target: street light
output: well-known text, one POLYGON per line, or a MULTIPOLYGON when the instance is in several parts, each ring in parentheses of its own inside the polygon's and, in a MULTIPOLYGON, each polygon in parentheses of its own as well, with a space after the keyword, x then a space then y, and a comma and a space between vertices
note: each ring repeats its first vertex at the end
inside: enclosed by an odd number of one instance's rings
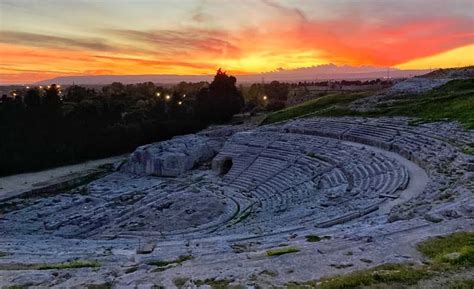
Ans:
POLYGON ((183 94, 183 98, 187 97, 186 96, 186 94, 183 94))
POLYGON ((267 96, 265 96, 267 95, 263 96, 263 100, 266 101, 267 100, 267 96))
POLYGON ((166 100, 170 100, 171 98, 171 96, 170 95, 166 95, 165 98, 166 100))
POLYGON ((179 100, 178 105, 182 105, 182 101, 180 101, 179 100))
POLYGON ((159 97, 161 94, 160 92, 157 92, 156 95, 157 96, 159 97))

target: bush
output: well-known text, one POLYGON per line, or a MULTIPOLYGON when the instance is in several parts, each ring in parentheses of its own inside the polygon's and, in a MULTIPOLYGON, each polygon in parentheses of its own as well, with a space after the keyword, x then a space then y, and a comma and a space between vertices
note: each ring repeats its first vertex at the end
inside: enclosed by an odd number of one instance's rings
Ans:
POLYGON ((285 108, 285 103, 281 101, 271 101, 266 107, 267 110, 272 111, 277 111, 285 108))

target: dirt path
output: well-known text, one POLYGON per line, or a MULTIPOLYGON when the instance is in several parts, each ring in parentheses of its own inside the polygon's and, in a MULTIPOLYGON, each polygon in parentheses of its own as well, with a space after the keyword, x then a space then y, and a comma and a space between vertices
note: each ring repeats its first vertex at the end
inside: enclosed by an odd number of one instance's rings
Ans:
POLYGON ((42 171, 15 175, 4 177, 0 177, 0 199, 19 193, 30 190, 36 189, 50 185, 58 181, 70 179, 77 177, 106 164, 112 164, 118 161, 125 159, 127 155, 121 155, 102 159, 93 160, 78 164, 59 167, 42 171))

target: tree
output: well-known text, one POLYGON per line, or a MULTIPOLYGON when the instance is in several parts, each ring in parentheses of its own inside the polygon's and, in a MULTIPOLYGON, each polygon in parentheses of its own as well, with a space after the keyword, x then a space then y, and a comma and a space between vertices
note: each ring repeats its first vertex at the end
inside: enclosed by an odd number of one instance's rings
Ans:
POLYGON ((139 145, 165 139, 176 135, 194 132, 205 127, 210 122, 199 119, 196 114, 196 94, 201 87, 206 87, 203 92, 206 104, 214 104, 213 97, 224 105, 210 106, 209 115, 217 111, 225 109, 232 103, 231 99, 241 96, 235 86, 236 79, 220 72, 211 96, 207 83, 182 83, 173 87, 157 87, 152 83, 130 84, 113 83, 97 90, 76 86, 72 86, 65 90, 65 94, 61 96, 58 85, 51 85, 46 89, 26 91, 23 98, 18 91, 16 100, 6 95, 0 105, 0 129, 2 133, 0 144, 0 175, 27 171, 99 157, 103 157, 130 151, 139 145), (30 109, 38 105, 39 109, 30 109))
POLYGON ((61 100, 59 94, 59 89, 56 84, 52 84, 46 89, 45 90, 45 94, 43 98, 43 103, 49 108, 59 108, 61 104, 61 100))
POLYGON ((40 92, 39 90, 35 88, 30 88, 32 89, 28 89, 26 93, 24 98, 24 102, 27 108, 30 109, 34 109, 40 106, 41 101, 40 98, 40 92))
POLYGON ((269 84, 265 84, 265 92, 268 98, 272 101, 286 101, 289 90, 289 88, 288 84, 277 82, 279 81, 273 81, 269 84))
POLYGON ((107 96, 114 96, 122 94, 125 92, 125 88, 123 84, 119 82, 113 82, 113 83, 107 86, 104 86, 102 89, 103 94, 107 96))
POLYGON ((248 91, 246 102, 247 103, 251 103, 255 106, 259 106, 263 105, 263 103, 262 99, 265 94, 264 88, 262 84, 258 83, 253 83, 250 87, 248 91))
POLYGON ((65 96, 65 101, 78 103, 89 96, 89 94, 94 94, 94 90, 90 91, 84 87, 74 85, 70 87, 69 87, 65 96))
POLYGON ((197 107, 201 119, 209 121, 219 122, 229 120, 232 116, 240 111, 244 104, 244 100, 241 94, 236 87, 236 78, 228 75, 220 69, 219 69, 216 74, 213 81, 209 86, 209 88, 202 88, 197 95, 197 107))

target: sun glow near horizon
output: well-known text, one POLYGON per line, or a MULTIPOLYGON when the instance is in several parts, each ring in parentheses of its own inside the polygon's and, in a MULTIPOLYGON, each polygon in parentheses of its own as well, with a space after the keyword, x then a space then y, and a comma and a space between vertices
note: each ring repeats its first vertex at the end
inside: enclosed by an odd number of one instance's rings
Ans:
MULTIPOLYGON (((474 50, 474 2, 459 0, 449 2, 433 0, 422 12, 412 8, 415 1, 320 1, 316 3, 300 0, 291 1, 245 0, 237 2, 184 0, 178 5, 171 0, 159 1, 63 1, 55 0, 46 2, 5 0, 0 3, 0 83, 27 83, 58 76, 78 75, 131 74, 212 74, 219 66, 234 74, 247 74, 328 64, 361 66, 366 65, 419 69, 473 65, 474 50)), ((421 5, 426 0, 414 0, 421 5)))
POLYGON ((402 64, 396 66, 397 68, 404 69, 427 69, 438 68, 461 67, 470 66, 474 65, 474 44, 454 49, 434 55, 412 60, 402 64))

